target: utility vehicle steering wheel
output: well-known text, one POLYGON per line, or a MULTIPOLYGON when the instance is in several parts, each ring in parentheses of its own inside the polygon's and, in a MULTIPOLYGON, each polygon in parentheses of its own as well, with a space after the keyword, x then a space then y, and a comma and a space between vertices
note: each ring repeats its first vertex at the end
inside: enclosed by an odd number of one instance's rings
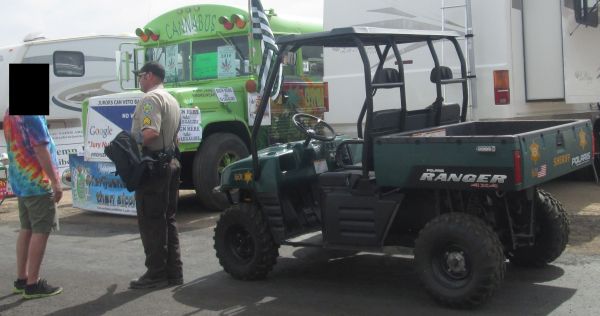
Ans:
POLYGON ((317 117, 308 114, 302 113, 296 113, 292 119, 295 125, 301 132, 307 136, 307 142, 312 138, 317 140, 324 141, 333 141, 336 136, 334 129, 327 123, 321 119, 317 117))

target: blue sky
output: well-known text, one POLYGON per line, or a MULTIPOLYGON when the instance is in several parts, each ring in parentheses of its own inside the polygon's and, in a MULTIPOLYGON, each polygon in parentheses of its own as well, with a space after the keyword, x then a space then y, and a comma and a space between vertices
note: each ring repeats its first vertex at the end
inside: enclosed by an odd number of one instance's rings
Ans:
MULTIPOLYGON (((169 10, 188 5, 204 3, 214 3, 231 5, 246 8, 248 2, 244 0, 104 0, 97 1, 66 0, 6 0, 0 13, 0 27, 3 31, 0 37, 0 47, 20 43, 28 33, 42 32, 46 38, 56 38, 96 34, 129 34, 155 17, 169 10)), ((323 0, 261 0, 265 9, 272 8, 281 16, 310 21, 318 22, 322 20, 323 8, 323 0)))

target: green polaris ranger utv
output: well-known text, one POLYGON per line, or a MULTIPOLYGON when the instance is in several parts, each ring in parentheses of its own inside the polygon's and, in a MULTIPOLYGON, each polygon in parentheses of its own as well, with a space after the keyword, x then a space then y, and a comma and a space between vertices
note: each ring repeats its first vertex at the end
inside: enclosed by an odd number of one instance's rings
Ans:
MULTIPOLYGON (((548 193, 537 187, 544 182, 589 165, 594 157, 591 122, 584 120, 504 121, 466 122, 468 93, 466 68, 457 33, 352 27, 311 34, 285 36, 278 39, 280 53, 272 69, 277 69, 286 54, 307 45, 358 51, 364 70, 365 98, 362 110, 357 115, 357 139, 335 134, 333 128, 321 119, 302 113, 293 116, 294 123, 307 136, 305 141, 274 145, 257 152, 255 142, 251 147, 251 157, 234 162, 223 171, 219 190, 227 194, 234 205, 222 214, 216 226, 214 239, 216 254, 225 271, 237 279, 250 280, 264 278, 276 262, 280 245, 377 252, 400 246, 413 248, 416 270, 427 292, 438 302, 455 307, 474 307, 487 300, 504 278, 506 259, 518 266, 543 266, 560 256, 568 242, 569 224, 564 207, 548 193), (429 47, 434 66, 429 79, 435 88, 434 102, 425 109, 407 110, 404 65, 399 47, 402 43, 429 47), (438 41, 449 41, 460 63, 460 75, 454 78, 451 69, 440 64, 434 44, 438 41), (399 89, 397 109, 377 110, 373 95, 380 89, 399 89), (443 85, 460 84, 463 104, 445 104, 442 92, 443 85), (391 59, 392 68, 384 68, 385 61, 391 59)), ((269 95, 262 98, 253 129, 255 138, 269 95)), ((264 91, 272 91, 276 73, 270 73, 264 91)))

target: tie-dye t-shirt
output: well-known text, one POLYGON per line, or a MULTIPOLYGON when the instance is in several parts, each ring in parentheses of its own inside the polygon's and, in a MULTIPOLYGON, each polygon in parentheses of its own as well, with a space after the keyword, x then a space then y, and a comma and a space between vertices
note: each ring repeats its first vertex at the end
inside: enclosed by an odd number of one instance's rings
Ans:
POLYGON ((51 192, 51 184, 49 179, 44 172, 34 152, 34 146, 46 144, 56 168, 57 164, 56 148, 54 143, 49 134, 44 116, 30 115, 8 115, 8 110, 4 117, 3 126, 9 160, 9 182, 14 193, 18 196, 32 196, 46 194, 51 192))

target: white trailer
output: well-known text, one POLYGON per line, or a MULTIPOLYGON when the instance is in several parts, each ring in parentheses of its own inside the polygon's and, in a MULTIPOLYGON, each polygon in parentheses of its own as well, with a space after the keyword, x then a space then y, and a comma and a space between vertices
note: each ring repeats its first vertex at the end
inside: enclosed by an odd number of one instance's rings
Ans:
MULTIPOLYGON (((62 176, 68 168, 68 154, 82 150, 83 142, 83 134, 81 120, 81 105, 84 100, 90 97, 121 92, 123 90, 118 80, 115 65, 116 52, 122 43, 130 43, 136 40, 135 36, 121 35, 94 35, 88 36, 48 40, 44 39, 26 40, 22 43, 7 47, 0 48, 0 122, 9 104, 9 64, 18 63, 43 64, 50 64, 49 86, 50 90, 49 107, 50 112, 47 118, 49 130, 57 144, 60 171, 62 176)), ((18 100, 10 100, 13 106, 28 106, 27 94, 18 100)), ((0 152, 5 152, 5 142, 3 134, 0 130, 0 152)), ((25 87, 31 93, 36 93, 36 86, 25 87)))
MULTIPOLYGON (((468 119, 557 118, 590 118, 594 123, 596 136, 600 128, 600 29, 598 25, 598 0, 430 0, 413 1, 409 0, 326 0, 324 4, 324 30, 346 26, 363 26, 431 30, 455 30, 467 35, 462 47, 471 65, 469 72, 473 75, 468 119)), ((364 96, 364 84, 361 80, 362 65, 356 63, 356 52, 349 50, 337 50, 325 49, 324 54, 324 80, 329 83, 329 111, 325 117, 339 132, 356 134, 355 114, 361 109, 364 96)), ((408 110, 424 108, 433 102, 434 86, 428 81, 433 64, 425 57, 429 54, 427 45, 399 47, 406 57, 403 62, 407 76, 418 76, 421 81, 409 77, 405 82, 423 82, 421 86, 406 86, 408 110)), ((374 105, 378 110, 388 107, 399 108, 398 91, 377 91, 374 105)), ((442 45, 435 48, 440 54, 441 64, 452 68, 455 78, 459 72, 458 63, 442 45)), ((457 85, 450 85, 445 88, 445 103, 460 103, 457 85)), ((390 62, 383 67, 398 67, 390 62)))

